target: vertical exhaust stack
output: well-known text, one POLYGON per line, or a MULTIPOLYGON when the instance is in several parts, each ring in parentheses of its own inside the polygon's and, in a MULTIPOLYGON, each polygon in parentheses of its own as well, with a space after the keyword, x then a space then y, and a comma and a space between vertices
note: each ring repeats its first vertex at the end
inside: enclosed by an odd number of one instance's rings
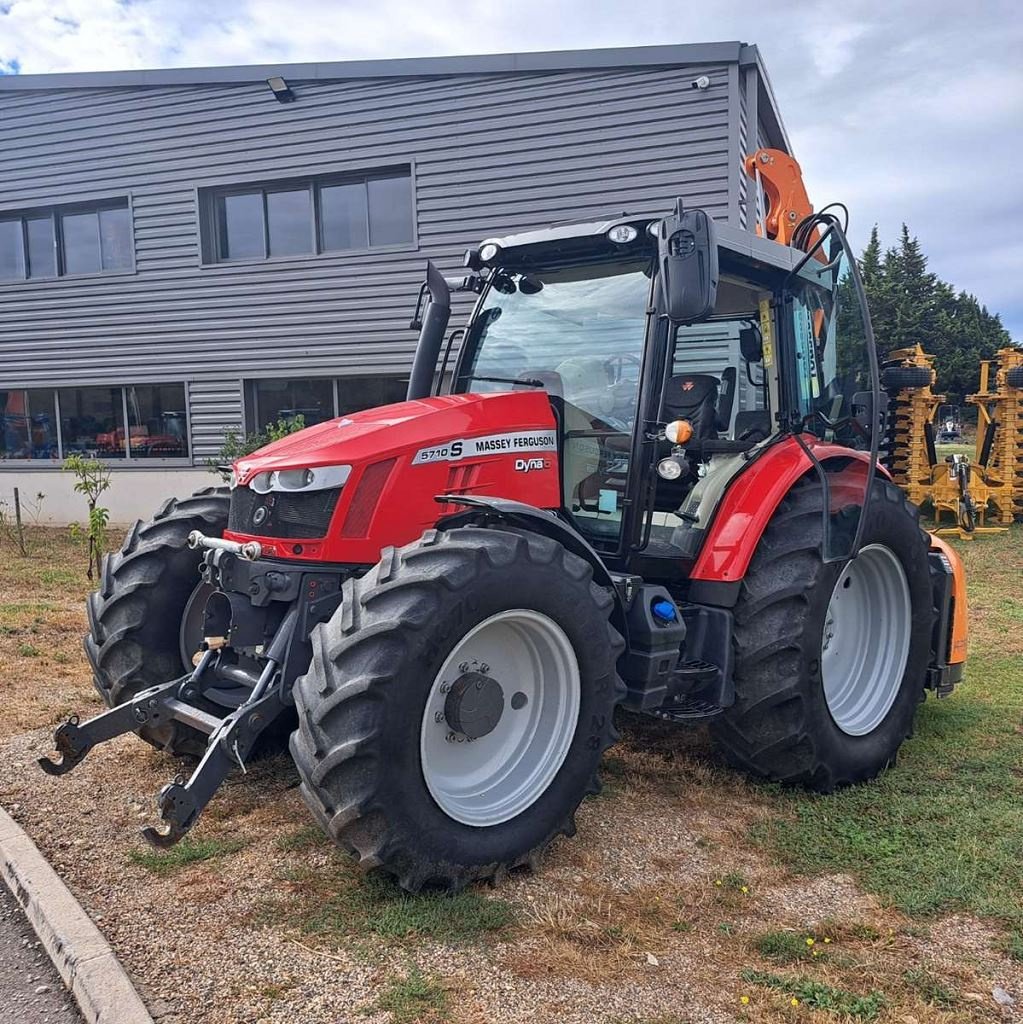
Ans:
MULTIPOLYGON (((420 333, 413 364, 406 399, 410 400, 428 397, 432 391, 433 381, 441 347, 450 317, 450 289, 444 277, 432 262, 428 260, 426 282, 423 289, 429 293, 429 301, 420 323, 420 333)), ((414 318, 413 326, 417 325, 414 318)))

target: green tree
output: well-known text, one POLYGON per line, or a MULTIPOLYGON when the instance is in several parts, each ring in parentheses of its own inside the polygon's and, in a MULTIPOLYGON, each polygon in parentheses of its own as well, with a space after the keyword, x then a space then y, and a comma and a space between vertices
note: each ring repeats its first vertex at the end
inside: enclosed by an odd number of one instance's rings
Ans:
POLYGON ((919 344, 936 358, 937 381, 936 390, 945 392, 951 401, 961 402, 966 395, 975 391, 979 383, 979 360, 992 358, 999 349, 1012 343, 999 317, 990 313, 975 296, 956 289, 928 269, 928 261, 919 241, 903 223, 897 245, 882 252, 879 234, 876 225, 859 261, 869 303, 879 355, 882 361, 890 350, 919 344))

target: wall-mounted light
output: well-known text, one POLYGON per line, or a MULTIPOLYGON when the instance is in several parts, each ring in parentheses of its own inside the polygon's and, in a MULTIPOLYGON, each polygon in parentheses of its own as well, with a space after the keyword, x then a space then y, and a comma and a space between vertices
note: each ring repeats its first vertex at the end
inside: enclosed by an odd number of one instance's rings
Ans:
POLYGON ((275 76, 267 79, 267 83, 273 94, 278 101, 282 103, 286 103, 294 101, 296 97, 284 78, 279 76, 275 76))

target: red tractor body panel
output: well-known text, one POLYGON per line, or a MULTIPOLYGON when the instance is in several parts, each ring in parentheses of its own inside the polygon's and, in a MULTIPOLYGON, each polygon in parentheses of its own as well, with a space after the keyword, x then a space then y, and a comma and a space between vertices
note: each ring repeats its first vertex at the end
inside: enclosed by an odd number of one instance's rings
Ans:
MULTIPOLYGON (((798 479, 814 466, 795 438, 788 437, 769 447, 750 467, 735 478, 723 496, 691 573, 691 578, 712 581, 737 581, 744 577, 763 532, 778 506, 798 479)), ((853 460, 840 472, 829 475, 833 504, 841 504, 842 476, 849 476, 850 490, 862 492, 863 478, 869 463, 869 454, 844 447, 803 438, 821 463, 829 459, 853 460)), ((878 472, 886 473, 879 465, 878 472)))
POLYGON ((279 539, 229 531, 224 536, 237 541, 257 540, 267 556, 336 563, 376 563, 384 546, 409 544, 443 516, 462 507, 436 503, 437 494, 485 494, 526 502, 539 508, 556 509, 561 503, 557 457, 556 424, 547 394, 539 390, 493 394, 460 394, 403 402, 350 414, 300 431, 238 460, 234 468, 239 485, 247 485, 256 475, 270 471, 344 465, 353 467, 334 511, 329 530, 324 537, 279 539))

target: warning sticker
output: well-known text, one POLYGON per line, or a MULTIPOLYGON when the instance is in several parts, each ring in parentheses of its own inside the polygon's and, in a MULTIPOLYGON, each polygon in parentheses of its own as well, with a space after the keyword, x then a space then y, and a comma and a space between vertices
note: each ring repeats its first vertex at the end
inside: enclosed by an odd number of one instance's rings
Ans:
POLYGON ((508 454, 524 452, 557 451, 557 439, 554 430, 509 433, 454 440, 418 451, 412 461, 413 465, 458 460, 492 454, 508 454))

